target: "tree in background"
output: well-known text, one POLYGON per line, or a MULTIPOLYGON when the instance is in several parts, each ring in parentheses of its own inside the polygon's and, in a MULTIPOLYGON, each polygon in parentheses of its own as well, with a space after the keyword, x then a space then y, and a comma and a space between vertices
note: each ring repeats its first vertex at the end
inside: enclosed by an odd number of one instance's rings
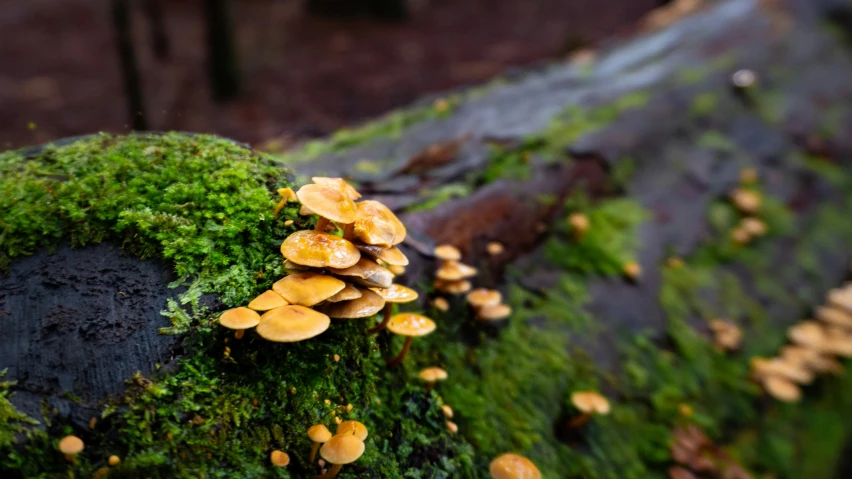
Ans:
POLYGON ((144 0, 143 4, 148 17, 149 27, 149 32, 152 49, 156 58, 161 61, 168 59, 170 55, 170 43, 166 32, 162 2, 162 0, 144 0))
POLYGON ((129 113, 129 126, 135 130, 142 130, 147 129, 147 125, 144 108, 144 100, 138 66, 135 54, 130 23, 130 14, 126 0, 112 0, 111 11, 116 45, 119 56, 120 64, 129 113))
POLYGON ((311 14, 324 17, 335 18, 347 18, 362 15, 367 15, 378 19, 398 21, 407 19, 409 15, 406 0, 306 0, 306 10, 311 14))
POLYGON ((208 73, 213 97, 216 101, 226 101, 234 98, 240 93, 241 87, 233 36, 233 29, 228 6, 228 0, 204 0, 204 5, 206 24, 207 58, 208 73))

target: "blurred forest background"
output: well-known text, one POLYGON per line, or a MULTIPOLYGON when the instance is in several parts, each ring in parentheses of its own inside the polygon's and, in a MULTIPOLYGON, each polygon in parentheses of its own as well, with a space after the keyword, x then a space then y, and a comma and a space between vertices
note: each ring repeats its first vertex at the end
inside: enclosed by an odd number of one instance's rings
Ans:
POLYGON ((209 132, 272 148, 283 148, 295 140, 323 135, 341 127, 407 104, 427 94, 473 85, 518 68, 527 68, 558 59, 610 37, 630 33, 640 16, 668 1, 664 0, 568 0, 19 0, 7 0, 0 10, 0 146, 5 149, 99 131, 120 132, 137 129, 209 132))

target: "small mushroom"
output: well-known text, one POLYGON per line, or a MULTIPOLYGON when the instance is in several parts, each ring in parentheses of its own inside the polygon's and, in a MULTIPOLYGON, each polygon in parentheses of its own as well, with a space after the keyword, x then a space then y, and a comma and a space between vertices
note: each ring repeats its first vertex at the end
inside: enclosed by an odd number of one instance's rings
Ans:
POLYGON ((757 237, 764 236, 767 232, 767 227, 765 223, 759 219, 751 217, 746 217, 741 220, 740 224, 740 228, 746 232, 750 237, 757 237))
POLYGON ((352 285, 347 283, 344 288, 333 296, 326 299, 327 302, 332 303, 353 300, 361 297, 363 293, 359 289, 352 285))
POLYGON ((475 276, 478 272, 477 269, 463 263, 456 261, 445 261, 441 267, 435 273, 436 278, 445 281, 458 281, 475 276))
POLYGON ((389 247, 402 243, 406 236, 406 229, 404 225, 388 207, 378 201, 368 200, 357 203, 357 213, 354 222, 354 237, 367 244, 389 247))
POLYGON ((832 289, 827 296, 827 301, 830 305, 840 309, 848 313, 852 313, 852 285, 847 285, 842 288, 832 289))
POLYGON ((713 332, 716 346, 722 350, 733 351, 739 348, 742 337, 742 332, 738 326, 730 321, 720 320, 712 320, 710 323, 710 328, 713 332))
POLYGON ((761 198, 758 193, 747 189, 738 188, 731 192, 730 197, 735 207, 745 214, 755 214, 760 209, 761 203, 761 198))
POLYGON ((796 364, 782 358, 765 359, 765 358, 756 357, 751 359, 751 367, 755 377, 758 379, 764 379, 769 376, 777 376, 801 384, 808 384, 812 382, 814 378, 813 373, 796 364))
POLYGON ((581 426, 588 422, 593 414, 606 415, 610 413, 610 403, 605 397, 594 391, 579 391, 571 393, 571 403, 581 412, 581 415, 576 417, 569 422, 569 427, 576 428, 581 426))
POLYGON ((826 339, 823 329, 818 322, 811 321, 803 321, 789 328, 787 332, 787 336, 793 343, 813 349, 821 350, 825 347, 826 339))
POLYGON ((300 202, 320 217, 315 228, 319 232, 323 232, 329 221, 341 224, 347 224, 355 222, 357 209, 355 202, 345 193, 335 186, 319 184, 309 184, 301 187, 296 193, 300 202))
POLYGON ((852 329, 852 315, 844 310, 829 306, 822 306, 816 308, 815 314, 817 319, 827 324, 847 329, 852 329))
POLYGON ((245 307, 239 307, 228 310, 220 316, 219 321, 220 325, 230 329, 236 330, 235 335, 235 339, 242 339, 245 329, 249 329, 258 325, 260 321, 261 317, 256 311, 245 307))
POLYGON ((385 301, 381 296, 370 290, 366 289, 359 289, 361 296, 355 299, 333 303, 329 303, 317 308, 321 312, 332 318, 341 319, 365 318, 377 314, 385 305, 385 301))
POLYGON ((735 243, 739 245, 743 245, 747 244, 750 240, 751 236, 748 231, 743 228, 738 226, 730 230, 730 234, 731 240, 735 243))
POLYGON ((445 404, 441 406, 441 409, 445 417, 450 419, 454 417, 454 412, 452 408, 448 405, 445 404))
POLYGON ((439 259, 445 261, 459 261, 461 258, 461 253, 458 248, 452 245, 446 244, 435 246, 433 252, 434 256, 439 259))
POLYGON ((781 351, 781 358, 785 361, 789 363, 816 373, 832 373, 837 374, 843 372, 843 367, 841 363, 834 358, 828 355, 815 350, 799 346, 789 345, 783 347, 781 351))
POLYGON ((408 259, 400 249, 394 246, 390 247, 379 246, 375 245, 357 244, 356 246, 361 252, 377 260, 380 260, 386 263, 390 266, 406 266, 410 263, 408 259))
POLYGON ((434 331, 436 327, 435 323, 430 319, 424 316, 411 313, 402 313, 393 316, 388 322, 387 329, 391 332, 405 337, 405 341, 401 351, 398 355, 387 362, 387 367, 394 367, 403 361, 411 346, 414 337, 427 335, 434 331))
POLYGON ((116 455, 110 455, 108 459, 108 465, 112 467, 118 465, 121 461, 120 457, 116 455))
POLYGON ((508 305, 502 303, 495 305, 487 305, 482 307, 477 310, 477 319, 481 321, 495 321, 508 318, 512 313, 512 308, 508 305))
POLYGON ((490 256, 497 256, 503 253, 505 249, 502 243, 495 241, 491 241, 486 246, 486 250, 490 256))
POLYGON ((271 310, 263 315, 260 322, 257 326, 257 333, 266 340, 277 342, 296 342, 312 338, 327 330, 330 324, 330 320, 328 316, 303 306, 295 305, 289 305, 271 310))
POLYGON ((492 460, 489 466, 489 471, 493 479, 541 479, 541 473, 532 461, 523 456, 512 453, 505 453, 492 460))
POLYGON ((278 189, 277 191, 282 198, 276 206, 274 210, 273 215, 277 215, 280 211, 285 206, 287 202, 292 201, 297 201, 296 193, 291 188, 287 187, 278 189))
POLYGON ((401 276, 405 274, 406 268, 403 266, 393 265, 389 265, 388 268, 394 275, 395 276, 401 276))
POLYGON ((389 288, 377 288, 373 290, 385 300, 382 322, 369 330, 368 332, 372 334, 385 329, 393 311, 393 304, 402 304, 414 301, 418 298, 418 293, 411 289, 401 285, 394 284, 389 288))
POLYGON ((641 266, 636 261, 626 263, 623 267, 623 271, 626 277, 633 281, 637 281, 640 277, 642 272, 641 266))
POLYGON ((263 293, 248 303, 248 308, 257 311, 266 311, 289 304, 280 294, 272 290, 268 290, 263 293))
POLYGON ((573 232, 576 239, 581 239, 585 234, 589 228, 590 223, 588 218, 585 214, 581 213, 573 213, 568 217, 568 222, 573 232))
POLYGON ((312 177, 312 181, 317 184, 335 187, 341 191, 354 201, 361 197, 360 193, 346 181, 341 178, 321 177, 312 177))
POLYGON ((394 276, 388 269, 378 265, 375 261, 363 256, 356 264, 346 268, 329 268, 329 272, 335 275, 345 277, 346 279, 367 287, 386 288, 391 287, 394 276))
POLYGON ((468 280, 454 281, 448 281, 437 279, 434 282, 435 289, 441 292, 449 294, 462 294, 472 290, 472 284, 468 280))
POLYGON ((353 435, 362 441, 365 441, 368 436, 368 430, 364 424, 358 421, 352 420, 348 420, 339 424, 334 435, 353 435))
POLYGON ((448 376, 447 372, 443 369, 438 367, 429 367, 424 369, 419 372, 419 376, 423 381, 427 382, 427 392, 431 391, 437 381, 441 381, 446 380, 448 376))
POLYGON ((58 445, 59 450, 65 457, 68 462, 74 464, 76 460, 76 455, 82 452, 84 448, 84 443, 79 437, 72 435, 63 437, 59 442, 58 445))
POLYGON ((801 398, 801 389, 793 382, 785 378, 778 376, 767 376, 762 381, 762 385, 764 389, 770 396, 783 402, 798 402, 801 398))
POLYGON ((436 297, 432 302, 433 306, 437 309, 441 311, 445 312, 449 310, 449 304, 447 300, 445 298, 441 297, 436 297))
POLYGON ((316 479, 333 479, 340 471, 343 465, 351 463, 360 458, 365 449, 364 442, 354 435, 345 434, 347 435, 335 435, 321 447, 320 454, 323 459, 332 465, 328 472, 320 476, 316 479))
POLYGON ((290 459, 288 454, 282 451, 278 450, 273 450, 270 456, 271 463, 277 467, 285 467, 290 464, 290 459))
POLYGON ((485 306, 496 306, 502 302, 502 295, 499 291, 485 288, 478 288, 469 292, 466 296, 466 300, 475 311, 485 306))
POLYGON ((345 288, 346 284, 339 279, 326 275, 314 272, 302 272, 288 275, 272 285, 273 290, 279 294, 287 301, 291 304, 309 307, 324 301, 338 293, 345 288))
POLYGON ((447 422, 446 420, 446 426, 449 432, 453 434, 457 433, 459 429, 457 424, 453 422, 448 420, 447 422))
POLYGON ((309 464, 314 462, 317 450, 319 449, 320 444, 324 443, 331 439, 332 435, 326 426, 322 424, 317 424, 308 429, 307 434, 313 443, 309 458, 309 464))
POLYGON ((361 257, 360 252, 353 243, 343 238, 329 234, 308 230, 302 230, 292 234, 285 239, 281 246, 281 253, 287 259, 297 264, 317 268, 348 268, 355 265, 361 257))

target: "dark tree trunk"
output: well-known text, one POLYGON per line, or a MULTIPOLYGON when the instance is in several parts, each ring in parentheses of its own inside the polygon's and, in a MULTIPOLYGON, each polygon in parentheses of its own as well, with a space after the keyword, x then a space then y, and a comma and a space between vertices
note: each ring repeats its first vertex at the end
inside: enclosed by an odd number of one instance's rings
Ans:
POLYGON ((204 5, 206 21, 206 29, 208 74, 213 96, 216 101, 226 101, 234 98, 239 95, 241 88, 233 36, 233 30, 227 0, 205 0, 204 5))
POLYGON ((149 22, 149 32, 152 49, 157 59, 161 61, 167 60, 170 55, 170 42, 166 30, 163 9, 162 0, 144 0, 144 6, 149 22))
POLYGON ((409 15, 406 0, 306 0, 306 10, 313 15, 330 18, 349 18, 364 15, 370 16, 378 19, 396 21, 407 19, 409 15))
POLYGON ((407 19, 409 14, 406 0, 371 0, 370 5, 370 12, 373 17, 384 20, 395 21, 399 21, 407 19))
POLYGON ((146 130, 147 126, 144 109, 144 100, 140 77, 134 49, 131 29, 129 9, 126 0, 112 0, 112 15, 116 45, 118 51, 129 112, 129 126, 135 130, 146 130))

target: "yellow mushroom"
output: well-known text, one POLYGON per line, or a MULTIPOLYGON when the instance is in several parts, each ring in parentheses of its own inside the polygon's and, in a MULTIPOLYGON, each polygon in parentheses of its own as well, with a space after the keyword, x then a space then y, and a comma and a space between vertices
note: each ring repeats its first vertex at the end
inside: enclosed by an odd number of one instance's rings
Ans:
POLYGON ((446 244, 442 244, 444 245, 439 245, 434 248, 433 253, 436 258, 446 261, 459 261, 461 258, 461 253, 458 248, 452 245, 446 244))
POLYGON ((585 214, 581 213, 574 213, 569 216, 568 221, 569 225, 570 225, 576 239, 581 239, 585 234, 589 228, 590 223, 588 218, 585 214))
POLYGON ((59 450, 65 457, 68 462, 75 463, 76 459, 76 455, 82 452, 84 448, 84 444, 82 440, 76 436, 72 435, 63 437, 59 442, 58 445, 59 450))
POLYGON ((323 459, 332 465, 328 472, 320 476, 316 479, 333 479, 340 471, 343 465, 356 461, 363 454, 365 447, 363 441, 354 435, 348 434, 343 435, 335 435, 321 447, 320 454, 323 459))
POLYGON ((308 339, 316 336, 327 330, 330 324, 330 320, 328 316, 308 308, 297 305, 289 305, 271 310, 263 315, 257 327, 257 333, 266 340, 277 342, 296 342, 308 339))
POLYGON ((248 308, 258 311, 266 311, 289 304, 280 294, 272 290, 268 290, 263 293, 248 303, 248 308))
POLYGON ((333 235, 310 230, 302 230, 292 234, 285 239, 281 246, 281 252, 284 257, 296 264, 316 268, 348 268, 355 265, 361 258, 360 252, 353 243, 343 238, 333 235))
POLYGON ((346 284, 340 279, 314 272, 304 272, 291 274, 273 284, 272 289, 291 304, 309 307, 331 298, 345 288, 346 284))
POLYGON ((511 453, 504 453, 493 460, 489 466, 489 471, 493 479, 541 479, 541 474, 537 467, 527 458, 517 454, 511 453))
POLYGON ((402 350, 398 355, 387 362, 387 367, 392 367, 397 365, 403 361, 411 346, 414 337, 427 335, 434 331, 436 327, 435 323, 430 319, 424 316, 411 313, 402 313, 393 316, 388 322, 387 329, 391 332, 405 337, 405 341, 402 350))
POLYGON ((285 467, 290 464, 290 459, 288 454, 282 451, 278 450, 273 450, 270 456, 270 459, 272 464, 277 467, 285 467))
POLYGON ((423 381, 427 382, 427 392, 431 390, 434 386, 437 381, 442 381, 447 379, 448 373, 444 369, 437 367, 429 367, 424 369, 419 372, 419 376, 423 381))
POLYGON ((332 435, 326 426, 322 424, 317 424, 308 429, 307 434, 313 443, 309 458, 309 463, 313 463, 320 445, 331 439, 332 435))
POLYGON ((396 284, 392 284, 390 288, 376 288, 372 290, 385 300, 382 322, 367 331, 372 334, 385 329, 393 311, 393 304, 400 304, 409 303, 416 300, 419 296, 417 292, 404 286, 396 284))
POLYGON ((577 391, 572 393, 571 398, 572 404, 581 412, 580 416, 576 417, 570 421, 569 426, 573 428, 579 427, 587 423, 593 414, 606 415, 610 413, 610 403, 604 396, 594 391, 577 391))
POLYGON ((362 441, 365 441, 368 436, 368 430, 364 424, 355 420, 350 420, 339 423, 334 435, 353 435, 362 441))
POLYGON ((242 339, 245 329, 249 329, 258 325, 261 318, 257 311, 244 307, 239 307, 228 310, 219 317, 219 324, 227 328, 236 330, 235 335, 235 339, 242 339))

